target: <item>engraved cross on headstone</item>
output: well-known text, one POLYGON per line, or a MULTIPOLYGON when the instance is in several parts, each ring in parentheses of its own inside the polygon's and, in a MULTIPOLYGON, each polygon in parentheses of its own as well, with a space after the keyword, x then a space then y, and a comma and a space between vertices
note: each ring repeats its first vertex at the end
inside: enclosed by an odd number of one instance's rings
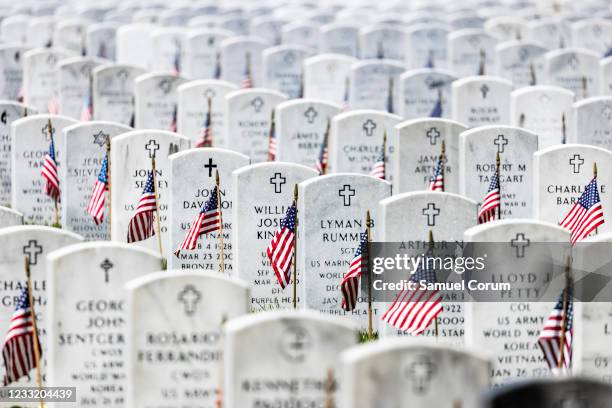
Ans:
POLYGON ((159 150, 160 146, 155 140, 152 139, 148 141, 149 142, 145 145, 145 149, 148 150, 149 154, 149 158, 154 158, 156 155, 156 151, 159 150))
POLYGON ((579 173, 580 172, 580 168, 584 163, 584 159, 578 154, 574 154, 572 158, 569 160, 569 164, 574 167, 573 168, 573 172, 575 173, 579 173))
POLYGON ((424 394, 429 388, 431 381, 436 373, 437 369, 435 365, 428 356, 421 356, 409 366, 407 373, 412 382, 414 392, 420 395, 424 394))
POLYGON ((286 184, 286 178, 281 175, 283 174, 279 173, 275 173, 273 177, 269 179, 270 183, 270 184, 274 185, 275 194, 276 193, 281 193, 282 191, 282 185, 286 184))
POLYGON ((197 304, 199 303, 202 297, 201 293, 192 285, 188 283, 184 288, 178 295, 178 300, 183 303, 184 307, 185 314, 189 316, 193 315, 195 313, 197 304))
POLYGON ((106 258, 100 265, 100 268, 102 268, 104 272, 105 278, 105 283, 108 283, 109 281, 109 270, 113 268, 115 266, 114 265, 110 260, 106 258))
POLYGON ((355 190, 350 187, 352 186, 348 185, 344 185, 342 189, 340 190, 339 191, 339 196, 343 197, 343 202, 344 206, 350 206, 351 204, 351 197, 356 195, 355 194, 355 190))
POLYGON ((363 125, 362 127, 365 132, 367 136, 372 136, 373 134, 374 129, 378 126, 376 124, 372 119, 368 119, 363 125))
POLYGON ((318 112, 311 106, 304 112, 304 115, 307 119, 310 124, 314 123, 315 118, 318 116, 318 112))
POLYGON ((440 132, 439 131, 436 127, 431 127, 426 133, 426 137, 428 137, 431 145, 435 145, 437 144, 437 140, 440 136, 440 132))
POLYGON ((497 146, 498 152, 499 153, 504 153, 505 145, 508 145, 509 141, 504 137, 505 136, 501 134, 497 136, 498 137, 494 140, 494 144, 497 146))
POLYGON ((525 254, 525 248, 529 246, 530 246, 530 239, 526 238, 524 233, 517 233, 515 237, 511 241, 511 246, 516 249, 516 257, 519 258, 524 258, 525 254))
POLYGON ((422 209, 422 214, 426 216, 427 218, 427 225, 430 226, 435 226, 436 221, 436 217, 441 213, 440 209, 435 206, 435 203, 428 203, 426 207, 422 209))
POLYGON ((42 254, 44 248, 38 244, 37 240, 29 240, 27 245, 23 247, 23 254, 27 256, 30 265, 37 265, 38 255, 42 254))
POLYGON ((490 90, 490 88, 485 84, 484 84, 480 87, 480 91, 482 94, 482 98, 485 99, 487 98, 487 95, 490 90))
POLYGON ((209 177, 212 177, 213 168, 217 168, 218 166, 215 164, 213 164, 213 159, 211 158, 210 157, 208 163, 203 166, 205 167, 203 168, 208 169, 209 175, 209 177))

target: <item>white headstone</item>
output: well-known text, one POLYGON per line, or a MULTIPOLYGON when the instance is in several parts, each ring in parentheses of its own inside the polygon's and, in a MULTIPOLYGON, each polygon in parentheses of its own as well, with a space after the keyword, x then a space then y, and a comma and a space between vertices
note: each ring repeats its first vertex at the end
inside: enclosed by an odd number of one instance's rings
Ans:
POLYGON ((8 207, 0 206, 0 228, 5 228, 7 227, 23 225, 23 214, 17 211, 13 210, 8 207))
MULTIPOLYGON (((233 172, 232 193, 234 198, 233 215, 233 230, 240 232, 232 234, 233 240, 232 245, 234 257, 234 266, 239 277, 251 285, 251 297, 249 305, 250 310, 255 312, 281 308, 293 308, 293 297, 290 289, 282 290, 266 253, 266 249, 277 230, 294 198, 294 185, 317 176, 317 172, 311 168, 291 163, 272 162, 274 163, 261 163, 240 168, 233 172)), ((298 281, 298 287, 301 288, 302 283, 298 281)))
POLYGON ((222 366, 224 359, 222 327, 224 322, 246 313, 248 309, 248 287, 240 281, 224 277, 217 272, 197 271, 190 272, 174 271, 165 271, 133 280, 127 284, 128 296, 127 316, 128 322, 128 366, 127 407, 144 406, 212 406, 218 397, 217 392, 222 384, 222 366))
POLYGON ((442 408, 478 406, 480 393, 488 387, 490 364, 484 357, 471 351, 457 350, 420 342, 416 343, 396 339, 348 349, 342 356, 342 406, 357 408, 366 408, 374 406, 384 408, 408 405, 414 407, 436 406, 442 408))
POLYGON ((333 118, 328 150, 329 160, 328 173, 349 172, 354 173, 369 174, 381 153, 385 131, 387 135, 386 155, 386 180, 393 181, 393 174, 394 141, 392 137, 393 129, 401 120, 399 116, 372 110, 357 110, 338 115, 333 118))
POLYGON ((25 45, 4 45, 0 46, 0 98, 3 100, 18 100, 20 97, 23 98, 23 66, 22 62, 24 53, 30 48, 26 46, 25 45))
POLYGON ((578 143, 591 145, 601 147, 610 150, 612 147, 612 96, 600 96, 581 100, 573 105, 574 112, 573 123, 574 127, 568 140, 572 143, 578 143))
POLYGON ((510 95, 513 89, 512 83, 504 79, 488 76, 476 76, 460 79, 452 83, 452 99, 451 110, 453 119, 464 124, 469 127, 473 127, 485 125, 509 124, 510 120, 510 95))
POLYGON ((302 21, 296 21, 282 27, 282 31, 281 36, 283 44, 290 44, 299 45, 316 51, 320 43, 320 25, 312 22, 302 21))
POLYGON ((90 23, 87 20, 71 18, 69 19, 58 21, 54 29, 53 38, 52 42, 54 47, 56 47, 68 50, 77 55, 81 55, 83 52, 85 44, 85 26, 90 23))
MULTIPOLYGON (((219 29, 203 29, 188 33, 184 41, 184 51, 181 69, 181 74, 187 78, 196 79, 219 79, 214 76, 220 68, 220 45, 222 41, 230 37, 232 33, 228 31, 219 29)), ((219 71, 217 75, 222 74, 219 71)))
MULTIPOLYGON (((62 116, 50 115, 35 115, 19 119, 11 123, 11 207, 23 213, 27 223, 44 224, 50 225, 54 223, 55 206, 53 199, 45 194, 45 181, 41 174, 42 166, 50 148, 50 138, 48 126, 49 119, 51 121, 58 175, 60 181, 60 192, 64 186, 61 185, 65 170, 64 161, 64 147, 61 135, 64 128, 76 123, 73 119, 62 116)), ((58 205, 61 212, 61 201, 58 205)))
POLYGON ((0 24, 0 32, 3 42, 10 43, 27 44, 28 27, 28 23, 31 16, 23 14, 14 14, 16 15, 11 15, 2 20, 0 24))
POLYGON ((101 64, 101 61, 88 57, 76 57, 64 59, 60 61, 57 66, 59 91, 58 97, 59 103, 59 114, 79 120, 87 103, 87 99, 91 91, 91 77, 93 69, 101 64))
POLYGON ((245 78, 247 69, 247 60, 250 60, 250 75, 253 87, 262 86, 263 82, 263 68, 262 51, 269 46, 264 40, 252 37, 231 37, 221 42, 221 68, 222 66, 221 78, 238 86, 241 86, 245 78))
POLYGON ((58 76, 57 67, 59 60, 71 56, 66 52, 51 48, 34 49, 23 54, 23 88, 24 102, 34 107, 40 112, 49 112, 50 106, 58 104, 58 76))
POLYGON ((173 123, 176 119, 175 115, 177 107, 177 88, 186 81, 184 78, 169 74, 162 74, 150 73, 139 76, 134 79, 135 109, 135 128, 146 129, 155 129, 172 131, 173 123))
POLYGON ((359 52, 361 59, 388 59, 403 62, 406 57, 406 51, 408 48, 406 31, 400 27, 394 27, 390 25, 382 24, 377 24, 364 27, 359 32, 359 52))
POLYGON ((34 47, 49 47, 53 46, 53 34, 57 20, 52 15, 40 15, 31 17, 28 21, 28 26, 26 35, 28 44, 34 47))
MULTIPOLYGON (((155 158, 156 172, 156 189, 158 200, 162 246, 166 259, 171 253, 168 228, 170 224, 168 217, 168 207, 171 199, 170 192, 170 161, 168 156, 181 150, 188 148, 190 143, 186 137, 170 132, 155 130, 138 130, 125 133, 112 139, 111 146, 110 169, 111 177, 122 182, 111 187, 111 240, 115 241, 126 242, 128 234, 128 225, 136 209, 149 173, 152 169, 152 158, 155 158)), ((136 244, 158 250, 157 224, 155 230, 155 235, 136 244)), ((156 214, 153 222, 158 223, 156 214)))
POLYGON ((512 16, 497 16, 489 19, 484 23, 484 28, 488 33, 496 38, 500 41, 507 41, 524 37, 523 32, 526 31, 526 21, 518 17, 512 16))
POLYGON ((290 99, 303 97, 303 60, 312 54, 311 50, 302 46, 290 45, 281 45, 274 47, 268 48, 264 50, 262 55, 263 61, 263 87, 270 89, 286 94, 290 99))
POLYGON ((460 135, 459 154, 459 193, 480 203, 488 191, 492 177, 496 170, 496 154, 500 154, 500 166, 499 183, 501 191, 501 218, 531 218, 533 214, 533 176, 534 172, 533 155, 538 149, 538 135, 520 128, 508 126, 484 126, 465 131, 460 135))
POLYGON ((187 235, 192 224, 213 192, 216 183, 215 178, 218 171, 220 181, 219 190, 223 224, 223 251, 221 249, 220 230, 200 236, 195 250, 182 250, 178 256, 171 256, 169 262, 171 269, 183 269, 219 271, 223 252, 225 274, 234 275, 232 240, 237 232, 233 225, 233 186, 232 172, 249 164, 249 157, 229 150, 214 148, 197 148, 175 154, 170 157, 170 174, 169 229, 171 252, 177 250, 187 235))
POLYGON ((494 72, 495 56, 494 48, 497 43, 496 39, 480 29, 465 29, 451 32, 448 36, 448 53, 449 69, 460 78, 462 77, 478 75, 482 58, 481 53, 484 54, 484 74, 490 74, 494 72))
POLYGON ((304 97, 309 98, 320 99, 339 104, 348 104, 348 89, 347 85, 351 66, 357 62, 356 58, 338 54, 322 54, 308 58, 304 60, 304 97))
POLYGON ((451 83, 457 79, 453 74, 447 71, 427 68, 411 70, 401 75, 399 79, 399 100, 397 112, 400 116, 406 119, 429 117, 442 117, 451 118, 450 105, 451 83), (441 101, 439 101, 439 93, 441 90, 441 101))
MULTIPOLYGON (((46 280, 47 264, 45 260, 46 255, 57 249, 80 242, 82 238, 78 235, 55 228, 38 226, 14 226, 0 229, 0 271, 3 277, 3 294, 4 300, 0 314, 0 322, 4 327, 8 328, 19 298, 26 285, 25 260, 29 260, 31 275, 31 287, 43 360, 42 368, 44 376, 46 368, 47 348, 47 333, 46 329, 47 319, 47 284, 46 280)), ((31 370, 29 377, 23 377, 17 382, 10 385, 36 387, 36 370, 31 370)), ((5 364, 1 365, 0 374, 5 375, 5 364)), ((34 407, 39 404, 31 403, 28 407, 34 407)), ((14 404, 4 404, 9 407, 14 404)))
POLYGON ((563 128, 563 117, 565 117, 566 127, 565 143, 570 140, 573 130, 571 126, 572 117, 572 107, 574 100, 574 94, 569 90, 558 87, 540 85, 531 87, 524 87, 511 92, 510 117, 512 126, 522 127, 538 135, 538 142, 539 148, 543 148, 564 143, 563 128))
POLYGON ((263 39, 269 46, 279 45, 281 42, 281 29, 288 21, 273 15, 269 15, 265 16, 254 17, 250 22, 250 26, 249 30, 250 34, 263 39))
POLYGON ((316 163, 321 151, 321 145, 324 140, 327 124, 331 123, 331 119, 340 112, 340 106, 318 100, 306 99, 299 99, 281 103, 275 108, 276 132, 276 160, 301 164, 316 169, 316 163))
POLYGON ((93 116, 95 120, 111 121, 126 125, 134 125, 134 79, 138 76, 144 73, 143 69, 135 66, 123 65, 105 65, 97 68, 93 70, 93 104, 94 102, 93 116))
POLYGON ((159 72, 172 73, 177 75, 182 73, 182 62, 184 59, 184 43, 186 30, 181 27, 163 27, 158 28, 151 32, 152 51, 151 64, 149 69, 154 72, 159 72))
POLYGON ((359 35, 359 27, 352 22, 334 22, 321 27, 321 42, 319 47, 320 53, 329 53, 340 54, 352 57, 359 57, 359 47, 358 43, 359 35))
POLYGON ((583 19, 575 23, 571 26, 572 38, 572 45, 575 47, 587 49, 592 51, 600 55, 605 55, 612 50, 612 43, 609 41, 612 36, 612 22, 606 19, 599 18, 583 19))
POLYGON ((525 39, 531 41, 537 42, 550 49, 561 48, 570 44, 570 39, 571 35, 569 31, 569 27, 565 21, 559 18, 544 18, 528 22, 525 32, 525 39))
MULTIPOLYGON (((62 139, 64 150, 63 163, 65 167, 64 178, 60 180, 61 200, 63 204, 61 210, 61 223, 64 229, 80 234, 87 240, 106 240, 110 238, 108 227, 109 210, 107 193, 103 222, 98 225, 94 222, 93 217, 86 211, 106 153, 108 141, 116 136, 133 129, 126 126, 110 122, 93 121, 81 123, 66 127, 58 137, 62 139)), ((111 188, 122 184, 121 178, 114 179, 111 173, 111 188)))
POLYGON ((595 95, 599 92, 599 55, 591 50, 583 49, 562 49, 549 52, 545 54, 545 64, 544 81, 540 82, 550 85, 559 86, 571 90, 575 94, 577 99, 580 99, 595 95))
POLYGON ((387 60, 367 60, 356 63, 351 67, 349 81, 349 99, 348 104, 351 109, 374 109, 393 113, 398 111, 397 107, 399 98, 399 77, 405 71, 404 64, 397 61, 387 60))
POLYGON ((356 310, 345 312, 341 307, 341 296, 340 285, 354 255, 355 249, 359 246, 360 234, 366 231, 366 213, 370 210, 372 219, 372 231, 375 235, 380 226, 380 216, 376 203, 390 195, 392 187, 389 183, 373 177, 355 174, 342 173, 313 178, 299 184, 298 205, 298 221, 297 262, 298 281, 302 281, 301 300, 302 308, 314 309, 329 314, 349 317, 363 328, 367 327, 367 303, 360 296, 356 310))
POLYGON ((93 57, 107 59, 112 61, 115 60, 116 50, 116 34, 118 25, 111 22, 106 22, 102 23, 92 24, 87 27, 85 42, 85 46, 88 56, 93 57))
POLYGON ((116 35, 116 60, 118 64, 134 65, 143 69, 148 69, 151 67, 153 52, 152 53, 153 46, 151 34, 154 30, 154 26, 146 23, 135 23, 120 26, 117 30, 116 35))
MULTIPOLYGON (((610 170, 612 166, 612 152, 598 147, 586 145, 569 144, 542 149, 534 154, 534 194, 533 198, 534 212, 534 218, 556 224, 560 222, 578 200, 583 192, 585 187, 593 179, 593 166, 596 162, 598 171, 597 183, 605 219, 609 219, 608 215, 612 210, 612 198, 609 193, 609 185, 612 185, 610 170)), ((605 223, 598 228, 599 232, 606 232, 612 228, 611 224, 605 223)))
POLYGON ((249 156, 253 163, 265 161, 268 156, 269 136, 271 113, 276 106, 288 98, 284 95, 275 91, 264 89, 245 89, 226 94, 224 125, 226 136, 225 147, 249 156))
POLYGON ((534 42, 527 42, 519 40, 512 40, 500 44, 495 47, 496 66, 496 75, 502 78, 509 80, 517 88, 530 85, 536 85, 539 81, 537 73, 543 71, 544 61, 542 57, 548 49, 534 42))
MULTIPOLYGON (((225 369, 224 406, 233 407, 278 406, 295 406, 322 407, 329 396, 325 386, 330 370, 335 373, 336 384, 341 390, 344 379, 339 374, 339 353, 356 343, 357 337, 355 326, 346 320, 337 317, 323 316, 311 311, 279 311, 246 316, 228 322, 225 328, 226 337, 225 346, 226 370, 225 369), (288 386, 279 386, 274 384, 287 384, 288 386)), ((331 398, 337 400, 339 392, 332 392, 331 398)))
POLYGON ((53 252, 48 256, 47 274, 48 298, 47 382, 48 386, 60 386, 69 383, 78 388, 76 404, 80 406, 91 405, 111 405, 115 407, 125 407, 127 386, 127 355, 126 328, 128 319, 126 303, 127 295, 123 285, 128 281, 162 269, 162 260, 157 253, 145 249, 114 242, 95 242, 69 246, 53 252))
POLYGON ((393 135, 395 151, 393 190, 395 194, 412 191, 427 190, 431 178, 439 161, 441 150, 442 140, 445 144, 444 191, 455 193, 459 192, 459 134, 467 129, 464 125, 447 119, 431 118, 423 118, 402 122, 395 126, 393 135))
POLYGON ((447 24, 424 23, 412 26, 408 28, 406 38, 406 44, 408 52, 406 53, 405 60, 406 66, 410 69, 415 69, 427 67, 444 69, 447 68, 447 37, 449 30, 447 24))

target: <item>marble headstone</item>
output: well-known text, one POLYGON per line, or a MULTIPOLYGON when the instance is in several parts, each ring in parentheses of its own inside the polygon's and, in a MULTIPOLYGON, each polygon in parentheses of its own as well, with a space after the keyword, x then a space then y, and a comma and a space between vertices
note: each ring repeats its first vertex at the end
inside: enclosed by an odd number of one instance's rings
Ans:
POLYGON ((349 99, 348 104, 351 109, 374 109, 391 113, 395 113, 398 111, 399 79, 400 75, 405 71, 404 64, 397 61, 387 60, 367 60, 356 63, 351 67, 349 79, 349 99))
POLYGON ((440 117, 451 118, 450 103, 451 83, 457 79, 451 72, 435 69, 424 68, 407 71, 399 77, 399 93, 397 113, 403 118, 408 119, 430 117, 440 117), (439 101, 439 92, 441 92, 441 101, 439 101))
POLYGON ((147 23, 134 23, 120 26, 117 30, 116 35, 116 62, 120 64, 137 66, 145 70, 151 68, 153 43, 151 35, 155 27, 147 23))
POLYGON ((321 27, 321 42, 318 50, 322 53, 330 53, 344 55, 357 58, 359 55, 359 27, 353 23, 349 22, 342 22, 338 21, 325 25, 321 27))
POLYGON ((473 127, 485 125, 500 125, 509 124, 510 120, 510 94, 513 88, 512 83, 504 79, 488 76, 474 76, 460 79, 452 83, 452 101, 451 105, 452 119, 464 124, 469 127, 473 127))
POLYGON ((385 59, 394 60, 402 63, 406 57, 406 51, 408 48, 406 31, 400 27, 395 27, 391 25, 381 24, 377 24, 364 27, 359 31, 359 45, 360 57, 363 59, 385 59))
POLYGON ((405 58, 405 63, 408 69, 415 69, 427 67, 432 67, 444 69, 447 68, 447 36, 449 32, 447 24, 424 23, 411 26, 407 29, 406 40, 407 52, 405 58))
POLYGON ((285 94, 291 99, 303 97, 303 60, 312 54, 311 50, 302 46, 290 45, 282 45, 265 49, 262 54, 263 64, 263 87, 277 91, 285 94))
POLYGON ((582 49, 562 49, 548 52, 544 55, 545 61, 544 81, 541 83, 562 87, 574 92, 577 99, 581 99, 595 95, 599 92, 599 55, 593 51, 582 49))
POLYGON ((91 24, 87 29, 85 39, 85 47, 88 56, 114 61, 116 52, 116 38, 117 24, 110 22, 105 22, 103 23, 91 24))
POLYGON ((177 106, 177 88, 186 81, 184 78, 175 75, 150 73, 139 76, 134 79, 135 109, 135 128, 144 129, 155 129, 172 131, 172 123, 176 118, 173 117, 177 106))
POLYGON ((494 72, 495 56, 494 50, 497 43, 496 39, 489 35, 483 29, 465 29, 451 32, 448 36, 448 52, 449 70, 460 78, 462 77, 478 75, 481 63, 481 53, 484 53, 484 74, 490 74, 494 72))
POLYGON ((23 97, 23 67, 22 63, 24 53, 29 50, 28 46, 16 44, 0 45, 0 98, 3 100, 18 100, 20 96, 23 97))
POLYGON ((308 58, 304 60, 304 97, 318 99, 326 100, 333 103, 348 105, 348 80, 351 66, 358 61, 354 58, 349 56, 337 54, 322 54, 308 58))
POLYGON ((515 87, 519 88, 525 86, 538 84, 538 73, 543 71, 544 60, 542 57, 548 49, 534 42, 528 42, 517 40, 503 42, 495 47, 496 69, 496 75, 512 82, 515 87))
POLYGON ((134 79, 138 76, 144 73, 143 69, 135 66, 123 65, 106 65, 94 69, 93 74, 93 95, 94 111, 93 116, 95 120, 111 121, 126 125, 131 125, 134 121, 134 79))
POLYGON ((263 66, 262 51, 269 46, 265 41, 259 38, 249 37, 231 37, 221 42, 220 50, 221 66, 221 79, 232 83, 238 86, 242 86, 247 68, 247 60, 250 60, 250 75, 253 86, 255 87, 263 85, 263 66))
POLYGON ((34 107, 40 112, 48 112, 51 104, 58 103, 58 76, 57 67, 58 61, 71 55, 68 52, 52 48, 46 48, 44 49, 35 49, 28 51, 23 54, 23 90, 24 102, 34 107))
POLYGON ((203 29, 187 33, 184 43, 184 51, 181 72, 186 78, 197 79, 208 79, 215 78, 218 68, 222 70, 220 58, 220 45, 222 41, 230 37, 232 33, 228 31, 219 29, 203 29))
POLYGON ((58 96, 59 104, 59 114, 79 120, 82 115, 90 91, 92 70, 99 65, 102 61, 87 57, 75 57, 65 59, 59 62, 57 67, 59 92, 58 96))
POLYGON ((573 131, 568 140, 573 143, 581 143, 601 147, 610 150, 612 147, 612 96, 603 96, 584 99, 574 104, 573 131))

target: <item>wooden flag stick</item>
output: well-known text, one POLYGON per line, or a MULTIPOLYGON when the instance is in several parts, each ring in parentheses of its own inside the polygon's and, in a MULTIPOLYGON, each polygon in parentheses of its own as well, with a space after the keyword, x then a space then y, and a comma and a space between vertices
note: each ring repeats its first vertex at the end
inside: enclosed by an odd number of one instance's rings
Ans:
POLYGON ((324 408, 335 408, 334 395, 335 390, 336 386, 333 369, 328 369, 328 370, 326 379, 324 383, 325 395, 325 403, 324 408))
POLYGON ((502 201, 501 197, 502 197, 501 185, 500 164, 501 163, 499 150, 496 154, 496 171, 498 179, 499 191, 499 205, 497 210, 498 212, 498 220, 502 219, 501 215, 502 201))
POLYGON ((383 180, 387 179, 386 161, 387 141, 387 130, 385 129, 383 136, 382 152, 383 154, 383 167, 384 171, 383 180))
POLYGON ((161 233, 161 225, 159 205, 158 191, 157 188, 156 176, 155 157, 152 158, 153 185, 155 201, 156 217, 156 221, 158 244, 160 254, 163 258, 163 251, 161 233))
POLYGON ((111 225, 112 209, 111 180, 111 145, 110 134, 106 143, 107 165, 107 179, 108 201, 108 214, 107 218, 108 232, 109 240, 112 232, 111 225))
MULTIPOLYGON (((368 340, 372 341, 374 337, 373 332, 373 319, 372 296, 372 284, 371 280, 372 278, 370 268, 366 266, 366 270, 368 274, 368 280, 367 278, 368 286, 367 290, 368 300, 368 307, 367 311, 368 315, 368 340)), ((370 210, 368 210, 366 214, 366 232, 367 238, 366 249, 366 253, 362 255, 362 259, 367 256, 369 256, 369 248, 371 240, 371 224, 372 226, 370 210)), ((367 258, 365 262, 368 262, 367 258)))
POLYGON ((218 209, 219 213, 219 217, 220 227, 218 236, 220 248, 220 269, 222 274, 226 273, 225 272, 224 257, 224 236, 222 211, 219 173, 216 169, 216 179, 217 201, 218 209))
MULTIPOLYGON (((42 374, 42 370, 40 362, 41 356, 36 317, 35 309, 33 299, 31 280, 30 265, 29 258, 25 256, 25 268, 27 280, 28 296, 30 307, 30 312, 32 320, 34 343, 34 356, 36 365, 37 377, 37 384, 39 389, 43 389, 42 374)), ((40 403, 40 407, 43 408, 44 406, 43 400, 41 398, 40 403)))
MULTIPOLYGON (((445 146, 445 140, 442 140, 441 145, 441 158, 440 156, 441 164, 441 168, 442 180, 444 180, 445 172, 445 159, 446 161, 445 153, 446 151, 445 146)), ((442 186, 442 191, 445 191, 445 184, 443 181, 442 186)))
MULTIPOLYGON (((433 251, 435 244, 433 236, 433 233, 430 229, 429 234, 429 238, 428 242, 429 250, 433 252, 433 251)), ((438 317, 434 318, 434 329, 436 340, 439 336, 439 332, 438 317)), ((424 259, 424 263, 428 260, 424 259)))
POLYGON ((559 349, 559 358, 557 364, 557 368, 560 369, 563 367, 565 347, 566 331, 568 306, 570 301, 569 296, 569 289, 571 282, 570 271, 571 267, 570 265, 571 261, 569 255, 566 261, 565 276, 566 280, 563 295, 563 310, 561 330, 561 335, 559 349))
POLYGON ((293 204, 295 205, 295 217, 294 230, 295 228, 294 237, 293 260, 293 304, 294 310, 297 309, 297 262, 298 226, 298 212, 297 208, 298 202, 298 187, 296 183, 294 186, 294 200, 293 204))

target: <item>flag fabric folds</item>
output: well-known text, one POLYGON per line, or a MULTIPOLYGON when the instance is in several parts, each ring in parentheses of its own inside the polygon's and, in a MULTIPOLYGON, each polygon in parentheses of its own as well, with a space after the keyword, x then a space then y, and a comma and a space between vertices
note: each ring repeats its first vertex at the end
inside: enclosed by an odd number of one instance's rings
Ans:
POLYGON ((185 238, 179 247, 174 253, 177 257, 184 250, 191 250, 195 249, 199 236, 207 234, 219 230, 221 227, 221 214, 219 209, 218 196, 218 188, 215 186, 208 199, 199 212, 197 218, 193 221, 185 238))
POLYGON ((283 289, 289 284, 291 277, 291 268, 293 260, 293 251, 295 243, 296 209, 295 202, 288 209, 279 229, 271 241, 267 249, 267 254, 279 283, 283 289))
POLYGON ((341 284, 342 302, 341 306, 343 310, 348 311, 354 310, 357 304, 359 287, 359 283, 362 273, 362 268, 365 263, 367 263, 367 252, 368 236, 367 231, 360 234, 360 241, 348 270, 344 276, 341 284))
POLYGON ((103 222, 105 207, 105 193, 108 188, 108 151, 105 156, 96 181, 95 185, 94 185, 92 194, 86 210, 93 218, 96 225, 98 225, 103 222))
POLYGON ((153 223, 156 207, 155 188, 153 178, 153 171, 150 171, 146 181, 145 186, 135 212, 128 224, 128 235, 127 239, 128 243, 138 242, 149 238, 155 235, 154 222, 153 223))

